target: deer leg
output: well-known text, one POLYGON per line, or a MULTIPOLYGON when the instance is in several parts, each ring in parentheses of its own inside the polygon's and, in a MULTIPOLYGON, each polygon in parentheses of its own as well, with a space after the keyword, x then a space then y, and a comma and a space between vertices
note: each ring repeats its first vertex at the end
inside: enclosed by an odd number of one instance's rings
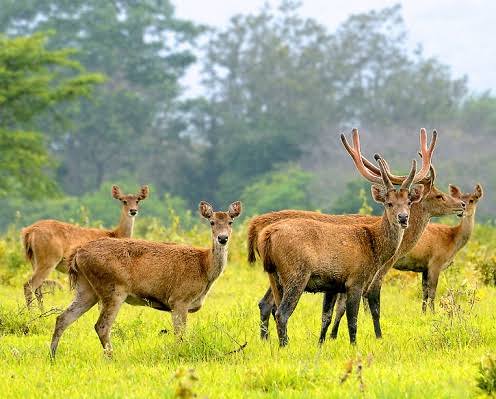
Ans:
POLYGON ((103 348, 105 356, 112 357, 112 346, 110 340, 110 334, 112 325, 122 304, 128 295, 114 291, 112 296, 102 298, 102 304, 99 317, 94 327, 103 348))
POLYGON ((275 314, 275 303, 272 292, 272 290, 269 286, 269 288, 263 297, 258 304, 260 312, 260 333, 261 339, 268 339, 269 335, 269 330, 268 332, 270 318, 271 314, 275 314))
POLYGON ((186 325, 188 310, 188 306, 184 304, 177 304, 177 303, 172 306, 172 318, 174 330, 175 335, 178 340, 181 340, 185 329, 186 325))
POLYGON ((368 302, 368 306, 372 317, 374 327, 374 331, 377 339, 382 338, 382 333, 380 323, 380 287, 379 290, 372 293, 367 297, 368 302))
POLYGON ((299 300, 308 282, 310 275, 303 275, 291 280, 291 286, 285 287, 280 305, 278 307, 275 315, 279 340, 280 347, 286 346, 288 342, 287 329, 287 322, 296 307, 299 300))
POLYGON ((95 293, 87 281, 80 279, 78 282, 78 286, 75 298, 69 307, 61 314, 57 317, 54 332, 52 337, 50 354, 52 359, 56 357, 55 356, 59 341, 64 331, 75 321, 97 303, 98 299, 95 293))
POLYGON ((422 313, 426 313, 428 297, 428 272, 429 271, 425 270, 422 273, 422 313))
POLYGON ((333 309, 337 298, 338 294, 328 291, 324 293, 322 313, 322 321, 320 338, 318 343, 323 344, 325 340, 328 328, 331 322, 333 309))
POLYGON ((335 339, 337 338, 340 322, 346 311, 346 295, 345 293, 341 293, 339 294, 338 294, 336 310, 335 318, 332 330, 331 331, 331 336, 330 334, 331 339, 335 339))
POLYGON ((356 342, 357 326, 357 321, 359 308, 362 295, 362 287, 351 287, 347 289, 346 298, 346 314, 347 318, 350 342, 353 346, 356 342))
POLYGON ((30 309, 34 298, 32 294, 34 290, 37 299, 40 310, 43 310, 43 301, 41 289, 42 284, 55 267, 60 261, 61 257, 55 257, 48 259, 43 263, 39 263, 36 261, 33 265, 33 273, 31 277, 24 285, 24 293, 27 307, 30 309))
POLYGON ((435 312, 435 299, 438 282, 440 272, 438 268, 429 268, 428 279, 428 286, 427 290, 428 296, 428 300, 432 314, 433 313, 435 312))

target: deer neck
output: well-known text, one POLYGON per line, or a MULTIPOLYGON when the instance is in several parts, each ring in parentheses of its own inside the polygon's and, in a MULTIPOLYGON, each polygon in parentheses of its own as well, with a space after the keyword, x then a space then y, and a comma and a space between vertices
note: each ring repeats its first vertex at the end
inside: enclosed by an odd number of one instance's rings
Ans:
POLYGON ((404 234, 403 239, 397 253, 396 259, 402 256, 409 252, 417 243, 428 224, 430 220, 432 215, 423 207, 422 202, 413 204, 410 209, 409 225, 404 234))
POLYGON ((404 230, 399 224, 391 223, 385 213, 384 213, 381 219, 377 223, 375 227, 376 233, 374 235, 376 242, 375 244, 376 252, 375 256, 379 265, 386 263, 397 251, 403 239, 404 234, 404 230))
POLYGON ((128 238, 132 237, 134 226, 134 217, 130 216, 123 208, 121 212, 119 224, 114 231, 114 233, 115 237, 120 238, 128 238))
POLYGON ((210 249, 208 262, 207 277, 210 282, 211 282, 218 278, 223 271, 227 263, 228 248, 228 244, 224 245, 218 244, 217 240, 213 240, 213 244, 211 249, 210 249))
POLYGON ((467 243, 471 236, 475 223, 475 209, 471 215, 463 217, 460 223, 454 228, 455 235, 454 237, 455 241, 455 245, 457 252, 461 248, 467 243))

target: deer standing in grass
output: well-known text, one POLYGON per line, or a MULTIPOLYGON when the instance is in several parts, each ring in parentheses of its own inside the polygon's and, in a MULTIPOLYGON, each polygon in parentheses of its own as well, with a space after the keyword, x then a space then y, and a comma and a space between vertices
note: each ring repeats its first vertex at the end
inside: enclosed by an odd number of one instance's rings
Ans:
MULTIPOLYGON (((462 220, 457 226, 450 226, 437 223, 429 223, 415 246, 407 255, 400 258, 394 266, 395 269, 422 273, 422 289, 423 293, 422 306, 422 313, 426 312, 428 302, 432 312, 434 312, 434 301, 440 272, 448 267, 452 262, 458 251, 465 246, 471 235, 475 222, 475 214, 478 202, 483 194, 481 185, 477 185, 472 193, 462 193, 458 187, 450 185, 451 197, 460 199, 467 205, 462 220)), ((345 313, 346 305, 346 297, 340 294, 337 299, 335 320, 331 332, 331 338, 337 338, 340 321, 345 313)), ((327 320, 327 327, 332 314, 324 314, 323 319, 327 320)), ((325 329, 323 335, 320 339, 325 339, 325 329)))
POLYGON ((57 319, 51 345, 51 357, 55 356, 59 340, 65 329, 99 301, 101 302, 100 316, 94 326, 105 352, 110 355, 112 351, 110 336, 111 327, 122 304, 126 302, 132 305, 150 306, 154 309, 171 312, 176 336, 180 337, 185 327, 188 312, 197 312, 201 307, 207 294, 226 266, 228 250, 227 246, 232 230, 232 220, 241 214, 241 202, 233 202, 227 212, 215 212, 210 204, 202 201, 199 206, 200 214, 210 222, 211 227, 212 243, 210 248, 199 248, 190 246, 141 240, 105 238, 90 242, 76 250, 71 259, 69 273, 71 282, 76 291, 75 298, 72 303, 57 319))
POLYGON ((400 258, 394 266, 394 269, 418 272, 422 273, 422 289, 423 293, 422 310, 425 314, 428 303, 432 312, 434 312, 434 303, 439 276, 441 271, 446 269, 452 262, 458 251, 464 247, 470 238, 475 224, 475 215, 478 201, 482 198, 483 194, 482 186, 478 183, 472 193, 462 193, 460 189, 455 186, 451 186, 451 195, 456 198, 459 198, 466 203, 466 209, 460 223, 456 226, 452 226, 436 223, 429 224, 416 245, 405 257, 400 258))
POLYGON ((27 306, 31 306, 33 300, 32 293, 34 291, 41 309, 43 306, 41 286, 54 269, 64 272, 68 270, 67 258, 73 249, 89 241, 104 237, 113 237, 118 238, 131 237, 133 232, 134 220, 139 208, 139 202, 147 198, 149 194, 148 186, 142 186, 139 192, 134 195, 130 194, 124 195, 118 186, 113 185, 112 190, 112 196, 121 202, 122 206, 119 224, 114 230, 87 228, 55 220, 41 220, 23 229, 21 234, 26 256, 32 265, 33 272, 30 278, 24 285, 24 293, 27 306))
POLYGON ((264 270, 269 273, 269 278, 277 309, 275 315, 280 346, 285 346, 287 342, 287 323, 303 292, 347 292, 347 304, 348 328, 351 344, 356 342, 357 318, 360 300, 363 291, 381 265, 393 256, 400 245, 404 230, 408 225, 411 204, 422 200, 423 185, 411 186, 413 182, 421 180, 425 175, 417 175, 414 160, 410 173, 404 180, 399 190, 395 190, 387 174, 384 161, 377 156, 380 168, 380 178, 366 168, 359 153, 358 132, 354 131, 354 140, 358 156, 352 156, 360 173, 368 180, 375 183, 372 187, 372 195, 375 201, 384 205, 385 209, 382 217, 371 225, 361 224, 335 224, 306 219, 282 220, 263 229, 258 238, 258 246, 264 266, 264 270))
MULTIPOLYGON (((418 232, 424 228, 431 216, 438 216, 449 215, 454 213, 459 215, 463 213, 464 203, 460 199, 452 197, 442 192, 434 186, 435 172, 431 164, 430 169, 430 176, 419 181, 424 187, 424 194, 421 202, 413 204, 411 208, 410 224, 405 233, 399 251, 407 251, 412 241, 418 239, 418 232)), ((301 218, 317 220, 328 223, 349 224, 359 223, 372 224, 378 220, 378 216, 356 215, 329 215, 316 212, 293 210, 286 210, 273 212, 258 216, 251 220, 248 229, 248 259, 250 263, 255 262, 255 254, 258 250, 256 243, 261 230, 267 226, 280 220, 301 218)), ((268 326, 271 312, 273 315, 276 310, 271 288, 270 287, 259 303, 261 319, 261 339, 268 339, 268 326)), ((377 175, 379 171, 373 164, 361 155, 358 132, 354 129, 353 134, 354 147, 350 146, 342 135, 343 144, 356 163, 358 156, 370 172, 377 175)), ((322 320, 323 324, 320 342, 324 342, 326 332, 330 322, 335 299, 334 293, 325 294, 322 320)), ((434 149, 436 140, 436 133, 434 132, 431 144, 427 147, 425 128, 420 130, 420 142, 423 166, 422 171, 427 169, 434 149)), ((373 317, 375 333, 378 338, 382 337, 379 318, 379 304, 369 303, 373 317)), ((404 177, 395 176, 395 180, 398 184, 404 177)), ((344 296, 340 304, 342 305, 346 302, 344 296)), ((344 306, 340 309, 344 312, 344 306)))

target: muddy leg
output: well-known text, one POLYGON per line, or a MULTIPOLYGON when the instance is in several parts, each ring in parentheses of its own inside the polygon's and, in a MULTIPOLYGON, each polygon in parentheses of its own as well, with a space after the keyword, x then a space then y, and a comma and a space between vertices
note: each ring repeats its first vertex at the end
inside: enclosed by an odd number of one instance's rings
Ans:
POLYGON ((432 314, 433 313, 435 312, 435 299, 438 282, 439 276, 439 271, 437 270, 431 270, 428 274, 428 300, 432 314))
POLYGON ((125 294, 115 291, 111 297, 102 298, 102 304, 99 317, 95 325, 95 330, 99 337, 102 346, 104 350, 104 354, 110 357, 112 356, 112 346, 110 340, 110 334, 112 325, 122 304, 126 298, 125 294))
POLYGON ((321 332, 319 342, 321 345, 325 340, 328 328, 331 322, 333 309, 337 298, 338 294, 329 291, 324 293, 323 305, 322 312, 322 319, 321 332))
POLYGON ((336 311, 334 323, 331 332, 330 337, 331 339, 335 339, 337 338, 340 322, 346 311, 346 294, 344 293, 339 293, 337 298, 336 311))
POLYGON ((51 343, 51 357, 54 358, 55 356, 59 341, 63 333, 67 328, 70 325, 75 321, 83 314, 96 304, 98 298, 88 283, 78 283, 78 286, 75 298, 70 306, 61 314, 57 317, 54 331, 51 343))
POLYGON ((346 297, 346 314, 347 318, 350 342, 353 346, 356 343, 357 323, 358 314, 362 292, 361 287, 351 287, 347 290, 346 297))
POLYGON ((269 287, 263 298, 259 301, 258 305, 260 310, 260 333, 261 339, 268 339, 269 335, 269 331, 268 330, 271 313, 275 314, 275 302, 273 297, 271 288, 269 287))
POLYGON ((373 322, 375 335, 378 339, 382 338, 382 333, 380 323, 380 287, 379 290, 374 292, 370 293, 368 297, 368 304, 372 318, 373 322))
POLYGON ((296 307, 300 297, 305 288, 310 276, 307 275, 291 281, 291 286, 285 287, 284 288, 283 296, 280 304, 278 307, 275 315, 280 346, 282 347, 287 345, 288 341, 287 330, 287 322, 296 307))
POLYGON ((422 275, 422 313, 426 313, 428 297, 428 272, 423 270, 422 275))

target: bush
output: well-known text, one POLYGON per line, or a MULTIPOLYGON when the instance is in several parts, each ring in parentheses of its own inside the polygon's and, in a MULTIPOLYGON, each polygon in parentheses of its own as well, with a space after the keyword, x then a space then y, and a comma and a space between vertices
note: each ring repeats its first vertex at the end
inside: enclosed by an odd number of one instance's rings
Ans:
POLYGON ((479 373, 476 379, 477 386, 480 390, 489 395, 493 395, 496 391, 496 358, 492 355, 488 355, 481 360, 479 366, 478 371, 479 373))

